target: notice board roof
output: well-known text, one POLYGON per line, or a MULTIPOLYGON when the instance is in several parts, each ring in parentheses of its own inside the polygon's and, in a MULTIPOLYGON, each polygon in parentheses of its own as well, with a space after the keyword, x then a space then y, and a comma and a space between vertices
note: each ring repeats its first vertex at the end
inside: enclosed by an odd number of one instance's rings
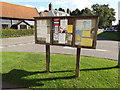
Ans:
POLYGON ((35 19, 44 18, 42 19, 49 18, 67 18, 65 17, 72 18, 87 18, 85 19, 89 18, 88 19, 94 18, 98 18, 98 16, 94 15, 92 16, 51 16, 39 17, 34 17, 35 19))

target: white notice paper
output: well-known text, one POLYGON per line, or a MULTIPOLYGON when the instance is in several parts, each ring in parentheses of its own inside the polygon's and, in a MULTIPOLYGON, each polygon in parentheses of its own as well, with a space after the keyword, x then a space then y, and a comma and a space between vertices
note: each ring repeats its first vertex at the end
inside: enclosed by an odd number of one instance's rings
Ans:
POLYGON ((50 35, 49 33, 46 37, 46 43, 50 43, 50 35))
POLYGON ((58 26, 55 26, 55 33, 58 33, 58 26))
POLYGON ((54 33, 53 36, 54 41, 55 40, 60 40, 58 38, 58 34, 54 33))
POLYGON ((48 20, 37 20, 37 27, 42 26, 47 26, 47 24, 48 20))
POLYGON ((61 20, 60 21, 60 26, 64 29, 62 30, 67 30, 68 22, 68 20, 67 19, 63 19, 61 20))
POLYGON ((91 24, 92 20, 76 20, 76 30, 91 30, 92 24, 92 22, 91 24))
POLYGON ((47 34, 47 29, 48 31, 47 26, 40 26, 42 27, 37 27, 37 35, 42 34, 47 34))
POLYGON ((66 38, 66 34, 64 33, 59 33, 59 44, 65 44, 66 38))

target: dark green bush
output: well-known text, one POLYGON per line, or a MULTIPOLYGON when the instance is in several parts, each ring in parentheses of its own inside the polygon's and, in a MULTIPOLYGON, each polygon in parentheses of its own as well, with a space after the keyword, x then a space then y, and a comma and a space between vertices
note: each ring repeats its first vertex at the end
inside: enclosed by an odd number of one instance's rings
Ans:
POLYGON ((22 29, 18 30, 14 29, 1 29, 0 32, 1 39, 2 38, 15 37, 25 36, 29 36, 34 34, 34 30, 32 29, 22 29))

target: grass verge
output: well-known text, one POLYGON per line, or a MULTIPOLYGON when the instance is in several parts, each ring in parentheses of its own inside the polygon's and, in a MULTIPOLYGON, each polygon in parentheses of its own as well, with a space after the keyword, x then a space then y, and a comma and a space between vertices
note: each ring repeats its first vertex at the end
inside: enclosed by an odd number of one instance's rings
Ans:
POLYGON ((2 55, 3 55, 2 66, 2 70, 3 70, 2 74, 3 76, 3 80, 6 81, 10 82, 14 84, 22 85, 31 88, 117 88, 118 86, 118 68, 114 67, 117 65, 117 61, 107 60, 108 59, 103 59, 92 57, 81 57, 80 73, 80 77, 78 78, 76 78, 74 77, 75 73, 75 56, 69 55, 61 55, 51 54, 51 71, 50 73, 46 73, 45 70, 45 54, 28 53, 22 52, 3 52, 2 55))

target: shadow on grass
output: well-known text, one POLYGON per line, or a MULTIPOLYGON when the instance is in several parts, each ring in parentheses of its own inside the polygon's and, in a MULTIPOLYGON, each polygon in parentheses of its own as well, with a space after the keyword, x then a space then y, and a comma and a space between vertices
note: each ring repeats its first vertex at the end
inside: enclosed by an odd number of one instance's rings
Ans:
POLYGON ((96 68, 86 69, 82 69, 79 71, 93 71, 100 70, 104 70, 111 69, 118 68, 118 66, 113 66, 115 67, 110 67, 100 68, 96 68))
MULTIPOLYGON (((29 72, 24 70, 14 69, 12 70, 8 73, 6 73, 2 74, 2 78, 4 81, 8 81, 12 83, 15 83, 25 86, 26 88, 31 87, 41 86, 45 85, 41 82, 44 81, 56 80, 67 79, 71 79, 75 78, 75 75, 71 76, 58 77, 48 78, 33 79, 29 78, 31 79, 27 79, 24 77, 28 76, 42 73, 46 73, 46 71, 29 72)), ((103 68, 98 68, 86 69, 82 69, 79 71, 88 71, 99 70, 103 70, 117 68, 117 66, 113 67, 109 67, 103 68)), ((71 72, 75 72, 72 70, 66 70, 64 71, 52 71, 49 73, 58 73, 71 72)))
MULTIPOLYGON (((15 84, 16 83, 20 85, 22 85, 26 87, 26 88, 30 87, 41 86, 45 85, 40 81, 48 81, 53 80, 66 79, 70 79, 75 78, 75 76, 71 76, 57 77, 49 78, 35 79, 25 79, 26 75, 27 76, 43 73, 48 73, 46 71, 42 71, 38 72, 40 71, 34 72, 30 72, 23 70, 14 69, 12 70, 8 73, 2 74, 2 79, 3 81, 7 81, 15 84)), ((49 73, 57 73, 68 72, 72 72, 72 70, 68 70, 64 71, 53 71, 49 73)))

